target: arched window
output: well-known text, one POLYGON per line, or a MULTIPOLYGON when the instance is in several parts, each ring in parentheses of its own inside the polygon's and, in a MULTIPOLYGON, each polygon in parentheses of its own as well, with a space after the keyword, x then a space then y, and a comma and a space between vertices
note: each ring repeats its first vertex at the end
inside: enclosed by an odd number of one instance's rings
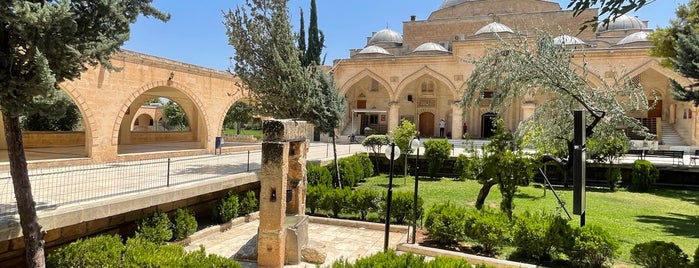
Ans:
POLYGON ((426 81, 421 84, 421 93, 424 94, 434 94, 434 90, 435 86, 434 82, 430 81, 426 81))

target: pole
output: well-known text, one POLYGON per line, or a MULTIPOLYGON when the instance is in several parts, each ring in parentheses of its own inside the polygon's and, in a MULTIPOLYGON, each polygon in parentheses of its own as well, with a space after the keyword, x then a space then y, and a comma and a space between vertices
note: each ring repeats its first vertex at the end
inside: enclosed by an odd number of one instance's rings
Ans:
POLYGON ((251 171, 250 170, 250 152, 248 149, 247 154, 247 172, 251 171))
POLYGON ((418 193, 419 171, 419 147, 418 145, 417 151, 417 155, 415 167, 416 167, 415 174, 414 196, 414 218, 413 227, 412 240, 412 244, 416 244, 416 232, 418 217, 418 193))
POLYGON ((391 152, 389 180, 389 184, 387 194, 387 204, 385 220, 385 230, 384 251, 386 252, 388 249, 389 238, 390 222, 391 207, 392 195, 392 184, 393 176, 394 160, 395 144, 393 141, 391 144, 391 152))
POLYGON ((170 170, 171 160, 169 157, 167 160, 167 170, 166 179, 167 181, 166 182, 168 188, 170 185, 170 170))

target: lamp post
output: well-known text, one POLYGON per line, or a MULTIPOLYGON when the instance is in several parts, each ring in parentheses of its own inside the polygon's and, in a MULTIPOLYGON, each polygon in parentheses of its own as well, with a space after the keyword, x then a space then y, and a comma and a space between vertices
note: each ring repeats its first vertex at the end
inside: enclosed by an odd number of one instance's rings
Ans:
POLYGON ((412 244, 416 244, 416 232, 418 217, 418 192, 419 170, 419 156, 420 140, 419 136, 415 136, 410 142, 410 149, 416 151, 415 172, 414 195, 414 204, 413 208, 414 216, 412 238, 412 244))
POLYGON ((392 196, 392 186, 394 165, 394 161, 400 154, 400 148, 396 147, 395 142, 391 142, 384 152, 386 156, 390 161, 389 184, 387 194, 386 214, 385 219, 385 232, 384 251, 388 251, 388 247, 390 224, 390 216, 392 196))

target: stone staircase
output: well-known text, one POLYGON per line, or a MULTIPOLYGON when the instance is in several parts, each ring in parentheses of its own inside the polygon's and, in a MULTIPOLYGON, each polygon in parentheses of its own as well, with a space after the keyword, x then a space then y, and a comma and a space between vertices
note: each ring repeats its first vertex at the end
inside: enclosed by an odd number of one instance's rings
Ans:
POLYGON ((672 126, 672 125, 665 121, 661 121, 662 127, 662 145, 673 146, 685 146, 687 145, 683 139, 672 126))

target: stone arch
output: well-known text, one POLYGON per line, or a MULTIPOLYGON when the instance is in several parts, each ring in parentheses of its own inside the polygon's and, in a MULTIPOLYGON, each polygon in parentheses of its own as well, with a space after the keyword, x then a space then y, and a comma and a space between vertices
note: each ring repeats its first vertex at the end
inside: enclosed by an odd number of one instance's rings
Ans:
POLYGON ((459 96, 455 86, 447 77, 440 73, 425 65, 424 67, 409 75, 403 79, 397 87, 396 91, 395 96, 400 96, 407 86, 413 82, 417 80, 424 75, 427 75, 434 78, 438 81, 446 85, 451 93, 454 100, 460 99, 460 96, 459 96))
POLYGON ((669 78, 677 81, 681 83, 681 84, 690 82, 686 77, 684 77, 668 68, 662 66, 658 59, 650 59, 637 67, 628 71, 627 74, 630 78, 641 74, 647 70, 651 69, 669 78))
POLYGON ((394 100, 395 98, 393 90, 389 83, 387 81, 377 74, 368 69, 364 69, 345 82, 340 88, 340 94, 346 94, 349 89, 355 84, 366 77, 372 78, 378 82, 382 86, 386 89, 388 93, 391 100, 394 100))
MULTIPOLYGON (((127 100, 123 103, 121 108, 116 118, 113 126, 111 139, 112 145, 118 146, 119 142, 119 133, 122 121, 127 110, 136 99, 145 92, 151 89, 159 87, 166 87, 174 89, 182 93, 190 99, 201 115, 199 120, 203 120, 204 126, 208 126, 209 124, 206 108, 202 101, 195 95, 191 89, 184 85, 174 81, 162 80, 154 81, 139 88, 130 95, 127 100)), ((208 137, 211 133, 209 129, 205 129, 202 137, 208 139, 208 137)))
POLYGON ((213 127, 217 128, 211 133, 221 133, 223 128, 223 124, 225 119, 225 117, 228 111, 232 106, 234 104, 239 101, 243 101, 245 102, 250 100, 241 94, 236 94, 230 97, 233 97, 229 99, 228 103, 224 106, 225 108, 220 115, 216 119, 218 123, 213 127))
POLYGON ((85 150, 87 158, 92 157, 92 152, 93 144, 96 144, 95 135, 93 135, 93 131, 97 128, 96 125, 94 112, 90 108, 85 99, 80 93, 78 89, 73 86, 69 85, 60 85, 59 87, 72 99, 74 103, 78 108, 81 114, 83 120, 83 124, 85 135, 85 150))

